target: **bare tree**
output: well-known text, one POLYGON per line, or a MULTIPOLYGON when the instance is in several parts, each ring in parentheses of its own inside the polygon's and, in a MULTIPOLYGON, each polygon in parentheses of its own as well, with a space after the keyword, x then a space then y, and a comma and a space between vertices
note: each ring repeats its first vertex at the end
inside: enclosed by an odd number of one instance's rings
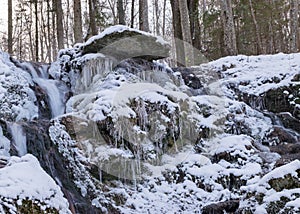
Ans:
POLYGON ((35 61, 39 61, 39 32, 38 19, 39 21, 38 14, 38 0, 36 0, 34 1, 35 13, 34 11, 35 17, 35 61))
POLYGON ((170 0, 172 11, 173 30, 176 53, 176 57, 177 65, 179 66, 183 66, 185 59, 184 46, 182 41, 183 39, 182 31, 180 14, 179 7, 179 0, 170 0))
POLYGON ((237 46, 235 29, 233 17, 232 4, 231 0, 219 0, 219 4, 220 2, 222 16, 223 24, 225 49, 226 55, 237 55, 238 51, 237 50, 237 46))
POLYGON ((125 25, 125 13, 123 4, 123 0, 118 0, 117 4, 118 18, 119 21, 117 22, 122 25, 125 25))
POLYGON ((139 0, 139 26, 140 30, 146 31, 149 32, 149 27, 148 10, 148 1, 146 0, 139 0))
POLYGON ((82 42, 83 38, 82 23, 82 17, 81 4, 81 0, 74 0, 74 6, 73 4, 74 10, 74 37, 75 43, 79 43, 82 42))
POLYGON ((165 35, 165 30, 166 32, 165 28, 166 30, 166 0, 163 0, 163 19, 162 30, 162 34, 165 35))
POLYGON ((298 7, 298 0, 290 0, 290 51, 293 52, 297 52, 298 50, 298 40, 299 35, 298 24, 299 24, 298 17, 299 12, 298 7))
POLYGON ((186 0, 179 0, 179 8, 181 20, 181 24, 183 39, 184 43, 185 57, 185 62, 186 66, 189 66, 194 65, 194 55, 192 45, 192 40, 191 33, 190 28, 191 30, 190 23, 189 14, 187 2, 186 0))
POLYGON ((11 54, 13 53, 13 43, 12 39, 13 41, 12 34, 13 30, 12 13, 12 0, 8 0, 8 45, 7 43, 8 47, 8 53, 11 54))
POLYGON ((62 4, 61 0, 54 0, 55 2, 56 21, 56 27, 57 39, 58 49, 63 49, 64 47, 64 34, 63 19, 63 15, 62 4))
POLYGON ((131 25, 130 25, 132 29, 134 26, 134 19, 135 15, 134 14, 135 4, 135 0, 132 0, 131 9, 131 25))
POLYGON ((91 35, 96 35, 98 33, 96 25, 96 23, 95 18, 96 20, 95 13, 96 7, 95 0, 89 0, 89 23, 90 27, 89 25, 91 35))
POLYGON ((263 53, 262 50, 262 43, 261 39, 259 26, 256 18, 255 12, 253 6, 252 0, 249 0, 249 3, 251 14, 255 28, 256 39, 257 47, 257 54, 259 54, 263 53))

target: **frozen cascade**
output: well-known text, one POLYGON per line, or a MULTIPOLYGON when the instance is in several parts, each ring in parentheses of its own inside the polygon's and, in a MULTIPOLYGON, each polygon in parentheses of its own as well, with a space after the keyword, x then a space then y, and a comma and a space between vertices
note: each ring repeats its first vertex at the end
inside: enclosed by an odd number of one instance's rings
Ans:
POLYGON ((13 140, 13 145, 16 149, 20 157, 25 155, 26 153, 27 155, 27 145, 26 136, 23 130, 22 125, 21 125, 17 123, 8 123, 13 140))
POLYGON ((97 78, 101 78, 105 77, 108 73, 112 71, 113 61, 109 58, 108 58, 101 54, 88 54, 83 60, 83 64, 81 74, 81 79, 77 82, 76 87, 76 89, 80 91, 85 90, 87 90, 93 81, 97 78))
POLYGON ((34 68, 34 66, 29 63, 23 62, 22 65, 23 66, 29 71, 32 76, 34 82, 40 86, 47 94, 48 95, 52 118, 56 117, 63 114, 65 110, 65 107, 63 99, 63 92, 59 90, 58 85, 59 82, 57 80, 49 79, 48 80, 49 76, 47 72, 47 67, 39 67, 38 69, 34 68))

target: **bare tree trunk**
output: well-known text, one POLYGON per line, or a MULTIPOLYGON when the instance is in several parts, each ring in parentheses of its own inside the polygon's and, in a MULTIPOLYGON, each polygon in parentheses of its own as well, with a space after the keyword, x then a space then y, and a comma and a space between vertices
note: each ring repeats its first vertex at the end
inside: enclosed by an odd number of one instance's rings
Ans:
POLYGON ((251 15, 254 23, 255 29, 256 38, 257 46, 257 54, 261 54, 262 52, 262 44, 260 34, 260 32, 257 20, 256 19, 255 12, 253 7, 252 0, 249 0, 249 4, 251 12, 251 15))
POLYGON ((54 0, 55 2, 56 21, 56 29, 57 37, 58 49, 63 49, 64 47, 64 37, 63 20, 63 15, 62 4, 61 0, 54 0))
POLYGON ((58 38, 57 33, 57 27, 56 23, 57 19, 56 2, 56 0, 53 0, 52 3, 52 9, 53 7, 52 16, 52 39, 51 37, 52 42, 49 44, 52 44, 52 60, 54 61, 57 54, 57 42, 58 38))
POLYGON ((176 52, 176 60, 177 66, 184 66, 185 62, 185 55, 184 48, 182 31, 180 14, 179 7, 179 0, 170 0, 172 11, 173 26, 174 36, 175 37, 174 40, 176 52))
POLYGON ((146 31, 149 32, 149 27, 148 10, 148 1, 146 0, 139 0, 139 26, 140 30, 146 31))
POLYGON ((38 20, 38 0, 35 0, 34 4, 35 6, 35 61, 39 61, 39 35, 38 20))
POLYGON ((185 56, 185 62, 186 66, 190 66, 194 65, 194 55, 192 45, 191 29, 190 24, 189 14, 187 2, 186 0, 179 0, 179 8, 181 20, 182 33, 183 37, 184 44, 185 56))
POLYGON ((91 35, 97 35, 98 32, 97 31, 95 19, 96 19, 95 16, 95 1, 93 0, 89 0, 89 23, 90 25, 91 35))
POLYGON ((290 0, 290 52, 297 52, 298 50, 298 35, 298 15, 299 11, 298 10, 298 0, 290 0))
POLYGON ((74 10, 74 37, 75 43, 81 43, 83 40, 82 23, 81 5, 81 0, 74 0, 74 6, 73 4, 74 10))
POLYGON ((51 29, 50 20, 50 0, 47 0, 47 45, 48 43, 47 53, 48 61, 51 62, 52 60, 52 54, 51 56, 52 52, 51 54, 52 49, 51 44, 51 34, 50 27, 51 29))
POLYGON ((191 29, 190 29, 192 41, 192 44, 194 48, 194 60, 195 64, 199 64, 201 63, 202 55, 200 49, 201 51, 201 38, 200 40, 201 34, 200 30, 199 13, 199 0, 188 0, 189 17, 190 21, 190 25, 191 29))
POLYGON ((125 25, 125 13, 123 4, 123 0, 118 0, 117 4, 118 16, 119 21, 118 23, 122 25, 125 25))
POLYGON ((134 28, 134 14, 135 4, 135 0, 132 0, 131 9, 131 28, 134 28))
POLYGON ((12 0, 8 0, 8 45, 7 43, 8 49, 8 53, 11 54, 13 53, 13 47, 12 34, 13 30, 12 17, 12 0))
POLYGON ((164 37, 165 35, 165 33, 166 29, 165 31, 166 25, 166 0, 164 0, 163 5, 163 20, 162 33, 164 37))
POLYGON ((154 0, 154 4, 155 18, 155 31, 157 35, 160 35, 160 29, 159 31, 160 27, 160 23, 159 21, 160 13, 158 4, 158 0, 154 0))
POLYGON ((238 52, 237 49, 236 37, 234 24, 233 17, 232 4, 231 0, 219 0, 222 12, 223 23, 224 29, 224 36, 225 50, 227 55, 237 55, 238 52))

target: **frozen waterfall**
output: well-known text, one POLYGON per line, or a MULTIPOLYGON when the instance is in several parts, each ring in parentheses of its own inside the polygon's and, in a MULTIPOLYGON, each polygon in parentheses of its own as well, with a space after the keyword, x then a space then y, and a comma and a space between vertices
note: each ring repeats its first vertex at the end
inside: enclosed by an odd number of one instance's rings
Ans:
POLYGON ((16 123, 10 123, 9 126, 13 141, 13 145, 18 153, 19 156, 23 156, 23 155, 27 154, 27 147, 26 140, 26 136, 21 125, 16 123))
POLYGON ((47 72, 47 67, 43 66, 36 68, 31 64, 29 63, 23 62, 22 65, 23 66, 29 71, 32 77, 34 82, 45 91, 48 97, 48 100, 51 110, 52 119, 53 118, 63 114, 65 110, 65 107, 63 97, 63 91, 59 90, 59 81, 51 79, 49 79, 49 76, 47 72))

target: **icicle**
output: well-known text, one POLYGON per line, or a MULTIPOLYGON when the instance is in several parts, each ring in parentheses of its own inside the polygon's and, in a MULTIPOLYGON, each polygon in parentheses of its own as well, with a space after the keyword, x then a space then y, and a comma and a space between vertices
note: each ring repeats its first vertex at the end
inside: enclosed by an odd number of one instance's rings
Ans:
POLYGON ((99 57, 89 59, 85 62, 82 68, 81 75, 81 83, 83 86, 82 90, 87 90, 93 81, 93 79, 96 75, 100 75, 101 78, 105 77, 108 73, 112 71, 112 60, 108 58, 101 56, 97 56, 99 57))

